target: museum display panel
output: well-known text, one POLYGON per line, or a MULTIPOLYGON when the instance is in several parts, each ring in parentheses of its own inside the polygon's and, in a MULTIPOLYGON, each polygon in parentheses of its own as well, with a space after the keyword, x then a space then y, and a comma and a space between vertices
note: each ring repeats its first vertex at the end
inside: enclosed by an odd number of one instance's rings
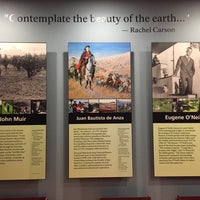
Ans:
MULTIPOLYGON (((184 112, 168 112, 168 118, 172 114, 182 116, 197 116, 196 107, 198 103, 198 71, 198 59, 194 58, 194 51, 198 56, 198 50, 195 46, 199 42, 200 2, 195 0, 186 1, 182 0, 154 1, 140 0, 108 0, 94 1, 68 0, 48 1, 0 0, 0 43, 46 43, 47 70, 46 115, 46 125, 42 124, 46 127, 46 156, 45 178, 33 179, 29 177, 25 179, 8 179, 0 181, 0 198, 46 196, 50 199, 59 200, 71 199, 82 200, 90 200, 99 199, 103 197, 112 198, 144 197, 148 196, 155 200, 175 200, 177 196, 199 196, 199 187, 200 183, 199 176, 193 176, 187 175, 192 173, 195 162, 199 160, 198 151, 198 133, 197 128, 198 120, 194 123, 194 119, 180 122, 184 127, 189 125, 195 135, 189 134, 190 138, 186 138, 187 141, 192 140, 187 149, 187 153, 192 152, 191 157, 195 157, 195 161, 190 160, 187 164, 192 164, 185 171, 186 176, 176 176, 179 166, 172 176, 165 176, 155 175, 154 152, 158 152, 157 157, 164 151, 154 150, 154 144, 152 105, 152 60, 151 43, 167 43, 171 45, 178 43, 191 44, 193 49, 191 56, 195 61, 195 73, 193 77, 192 93, 183 102, 184 112), (131 74, 131 99, 131 119, 124 125, 132 128, 126 129, 128 133, 119 134, 123 142, 131 141, 132 175, 128 176, 108 176, 104 174, 96 173, 94 177, 83 174, 75 174, 76 178, 70 178, 69 167, 74 165, 68 155, 76 156, 80 168, 82 158, 85 165, 85 158, 78 154, 84 148, 71 149, 75 144, 68 139, 73 139, 75 127, 69 134, 69 126, 73 127, 78 126, 85 130, 87 125, 93 129, 105 124, 103 123, 94 123, 92 119, 88 124, 88 119, 81 124, 81 119, 77 122, 76 117, 82 115, 69 112, 70 99, 87 100, 83 102, 94 112, 96 105, 112 105, 116 103, 108 102, 98 100, 113 99, 113 93, 116 89, 104 86, 102 89, 108 90, 110 95, 108 98, 96 97, 80 97, 82 91, 86 90, 88 94, 100 87, 95 78, 90 88, 90 84, 85 88, 85 80, 83 80, 81 90, 69 99, 69 93, 68 88, 73 79, 68 76, 68 68, 74 55, 78 62, 85 46, 89 44, 98 66, 98 55, 94 51, 94 44, 100 43, 129 43, 131 74), (69 43, 84 43, 83 47, 75 49, 78 54, 70 54, 69 43), (131 133, 131 138, 124 138, 131 133), (74 155, 68 152, 76 151, 74 155), (190 106, 194 104, 194 111, 190 106), (192 100, 187 104, 187 99, 192 100)), ((155 104, 162 99, 166 99, 166 94, 177 94, 180 90, 178 76, 171 76, 171 71, 166 72, 164 69, 167 63, 161 62, 160 75, 156 74, 160 66, 155 66, 155 71, 158 93, 154 93, 155 104), (162 86, 165 93, 160 93, 162 86), (158 84, 159 79, 163 80, 158 84)), ((14 87, 9 89, 4 85, 6 72, 4 64, 2 64, 2 77, 4 87, 0 88, 0 99, 3 106, 3 116, 11 117, 17 114, 4 114, 12 111, 12 106, 4 106, 13 102, 10 98, 2 99, 1 94, 5 90, 20 94, 22 83, 20 87, 17 83, 13 83, 14 87)), ((109 123, 106 119, 105 127, 107 131, 104 135, 109 136, 125 122, 123 120, 118 123, 109 123), (115 128, 113 132, 110 127, 115 128)), ((153 112, 156 116, 162 116, 157 118, 159 122, 153 122, 160 126, 162 117, 164 102, 155 107, 157 111, 162 106, 161 112, 153 112)), ((8 126, 1 123, 1 127, 8 129, 12 127, 24 128, 24 125, 13 125, 10 121, 8 126)), ((82 138, 80 132, 76 133, 76 145, 81 143, 82 138)), ((185 54, 186 49, 182 48, 174 60, 174 64, 178 57, 185 54)), ((117 159, 117 152, 124 153, 128 151, 112 149, 116 154, 112 156, 117 159)), ((34 137, 37 146, 41 138, 37 133, 34 137)), ((34 146, 34 156, 43 147, 34 146)), ((100 113, 84 113, 85 116, 98 116, 100 113)), ((177 126, 178 122, 168 121, 171 127, 177 126)), ((41 118, 42 114, 33 114, 37 117, 32 122, 41 118)), ((35 76, 30 76, 32 80, 41 75, 39 71, 35 76)), ((38 85, 32 87, 37 89, 43 82, 37 81, 38 85)), ((158 135, 160 140, 155 140, 161 143, 164 136, 158 135)), ((123 114, 119 116, 129 116, 128 112, 123 114)), ((4 59, 4 53, 0 49, 0 53, 4 59)), ((117 116, 118 112, 108 114, 117 116)), ((37 158, 34 162, 38 163, 41 159, 37 158)), ((117 134, 112 134, 114 141, 117 134)), ((28 81, 28 73, 24 71, 28 81)), ((184 172, 181 165, 180 172, 184 172)), ((25 172, 22 167, 20 173, 25 172)), ((12 67, 8 65, 9 72, 12 67)), ((170 54, 166 57, 173 58, 170 54)), ((177 101, 171 103, 177 105, 177 101)), ((167 148, 160 144, 163 149, 167 148)), ((9 78, 9 82, 14 81, 9 78)), ((76 86, 80 86, 79 81, 76 86)), ((102 112, 102 116, 107 114, 102 112)), ((112 175, 117 173, 112 171, 112 175)), ((98 75, 96 71, 94 76, 98 75)), ((184 143, 184 152, 186 148, 184 143)), ((28 93, 32 93, 32 89, 28 93)), ((163 123, 165 127, 167 123, 163 123)))
POLYGON ((0 82, 1 88, 0 111, 0 179, 3 180, 40 179, 44 179, 46 170, 46 66, 46 43, 0 43, 0 59, 1 63, 0 67, 0 82))
POLYGON ((200 70, 199 62, 200 56, 199 51, 200 43, 195 42, 181 43, 180 42, 174 43, 169 43, 152 43, 152 81, 153 103, 153 127, 154 149, 154 172, 155 176, 198 176, 200 175, 199 171, 200 161, 198 154, 200 150, 199 135, 200 126, 199 109, 200 104, 199 99, 200 92, 199 89, 199 74, 200 70))
POLYGON ((131 115, 132 111, 131 90, 131 78, 130 43, 82 43, 68 43, 69 64, 68 69, 69 101, 68 105, 69 119, 69 178, 114 177, 127 177, 132 176, 132 134, 131 115))

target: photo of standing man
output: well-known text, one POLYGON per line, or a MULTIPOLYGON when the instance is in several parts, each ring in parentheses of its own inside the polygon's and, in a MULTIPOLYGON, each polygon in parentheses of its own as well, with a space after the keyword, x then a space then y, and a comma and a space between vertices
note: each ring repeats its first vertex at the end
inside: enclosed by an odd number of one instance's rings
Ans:
POLYGON ((174 76, 177 76, 177 74, 180 68, 180 79, 181 83, 180 92, 182 95, 186 95, 194 93, 192 92, 193 84, 193 77, 195 73, 194 61, 190 56, 192 52, 192 48, 190 47, 189 46, 186 50, 186 55, 184 56, 180 56, 177 62, 175 71, 174 72, 174 76))

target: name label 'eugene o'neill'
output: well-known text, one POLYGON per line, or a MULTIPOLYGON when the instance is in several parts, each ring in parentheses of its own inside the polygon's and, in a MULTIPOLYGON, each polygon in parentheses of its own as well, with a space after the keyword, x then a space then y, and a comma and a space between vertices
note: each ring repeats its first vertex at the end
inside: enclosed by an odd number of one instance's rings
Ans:
POLYGON ((130 32, 133 33, 145 33, 156 32, 154 33, 159 32, 157 33, 164 32, 175 32, 175 28, 166 28, 152 27, 145 28, 143 27, 138 28, 132 27, 130 27, 130 32))

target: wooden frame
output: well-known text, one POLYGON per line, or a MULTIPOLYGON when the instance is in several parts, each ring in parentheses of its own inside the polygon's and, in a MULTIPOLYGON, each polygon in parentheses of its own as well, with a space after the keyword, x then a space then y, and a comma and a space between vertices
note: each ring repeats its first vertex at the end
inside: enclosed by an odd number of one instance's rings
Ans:
POLYGON ((200 200, 200 196, 177 196, 177 200, 200 200))
POLYGON ((46 197, 26 197, 18 198, 20 197, 15 198, 11 197, 13 198, 0 198, 0 200, 48 200, 48 198, 46 197))
POLYGON ((101 198, 98 200, 151 200, 151 197, 113 197, 111 198, 101 198))

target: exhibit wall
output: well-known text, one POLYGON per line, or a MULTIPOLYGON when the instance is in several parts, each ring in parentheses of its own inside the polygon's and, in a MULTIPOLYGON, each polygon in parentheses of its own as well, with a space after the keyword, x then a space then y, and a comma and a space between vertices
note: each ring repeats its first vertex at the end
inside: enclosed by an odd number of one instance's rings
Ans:
MULTIPOLYGON (((44 179, 34 180, 0 180, 0 198, 9 197, 22 197, 47 196, 49 200, 63 200, 67 199, 86 200, 96 200, 103 197, 118 197, 149 196, 154 200, 175 200, 177 195, 190 196, 199 196, 200 176, 184 176, 184 171, 182 176, 164 177, 154 176, 154 158, 152 112, 152 43, 181 43, 200 42, 200 12, 200 1, 196 0, 159 1, 135 0, 103 0, 95 1, 89 0, 81 1, 77 0, 61 1, 50 1, 0 0, 0 43, 46 43, 47 69, 47 96, 46 151, 46 175, 44 179), (131 81, 132 116, 131 121, 132 129, 132 167, 131 176, 125 177, 114 177, 104 176, 84 178, 69 178, 69 140, 68 105, 68 51, 69 43, 97 43, 130 43, 131 81)), ((155 53, 162 51, 162 46, 154 47, 155 53)), ((195 48, 196 58, 199 58, 200 51, 195 48)), ((199 68, 199 60, 195 60, 196 68, 199 68)), ((4 73, 0 73, 0 79, 4 79, 4 73)), ((1 57, 5 55, 0 48, 1 57)), ((194 76, 197 84, 198 77, 194 76)), ((179 54, 185 54, 182 50, 179 54)), ((2 92, 0 87, 0 97, 2 92)))

